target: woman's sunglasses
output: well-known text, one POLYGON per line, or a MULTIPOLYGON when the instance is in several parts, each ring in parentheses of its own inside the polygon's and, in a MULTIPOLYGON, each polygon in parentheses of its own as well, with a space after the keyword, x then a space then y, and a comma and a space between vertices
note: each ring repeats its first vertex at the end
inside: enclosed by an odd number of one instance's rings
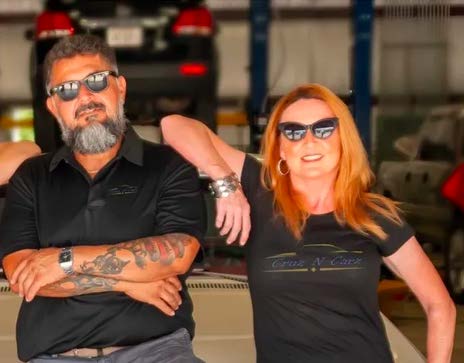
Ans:
POLYGON ((317 121, 311 124, 306 125, 295 122, 285 122, 279 123, 278 128, 281 133, 290 141, 299 141, 303 139, 306 135, 309 129, 315 138, 322 139, 326 139, 332 135, 338 125, 338 117, 333 117, 331 118, 325 118, 317 121))
POLYGON ((76 80, 64 82, 54 87, 49 90, 49 95, 52 96, 56 94, 64 101, 70 101, 74 99, 78 96, 80 89, 81 83, 90 91, 94 93, 100 92, 104 90, 108 87, 108 76, 110 75, 116 77, 119 75, 113 71, 103 71, 91 74, 85 78, 81 80, 76 80))

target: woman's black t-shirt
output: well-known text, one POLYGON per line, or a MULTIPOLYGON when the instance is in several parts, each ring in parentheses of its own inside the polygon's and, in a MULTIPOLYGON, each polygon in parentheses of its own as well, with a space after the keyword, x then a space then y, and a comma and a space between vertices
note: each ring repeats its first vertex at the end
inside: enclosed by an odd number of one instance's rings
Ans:
POLYGON ((251 207, 252 230, 246 246, 248 272, 254 319, 254 331, 258 362, 307 362, 328 363, 373 362, 380 363, 393 361, 379 311, 377 293, 382 257, 395 253, 414 233, 406 223, 400 226, 385 218, 377 217, 377 221, 389 236, 385 241, 372 236, 364 236, 345 226, 338 225, 333 213, 310 216, 301 241, 296 241, 284 224, 283 219, 274 215, 272 192, 263 188, 260 182, 260 163, 252 157, 247 155, 242 173, 242 185, 251 207))

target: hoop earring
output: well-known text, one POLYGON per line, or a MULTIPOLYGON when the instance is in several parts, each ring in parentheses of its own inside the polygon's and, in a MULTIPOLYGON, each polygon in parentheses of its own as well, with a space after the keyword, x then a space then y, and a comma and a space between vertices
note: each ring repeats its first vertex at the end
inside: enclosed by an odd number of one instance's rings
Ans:
POLYGON ((285 160, 281 158, 278 162, 276 167, 278 172, 281 176, 284 176, 288 174, 289 172, 288 166, 287 165, 286 172, 282 172, 282 162, 285 162, 285 160))

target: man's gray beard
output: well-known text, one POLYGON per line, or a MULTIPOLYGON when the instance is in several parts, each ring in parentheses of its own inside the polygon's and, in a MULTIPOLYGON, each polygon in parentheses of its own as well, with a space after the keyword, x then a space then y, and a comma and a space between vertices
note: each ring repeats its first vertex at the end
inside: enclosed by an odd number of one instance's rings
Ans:
POLYGON ((108 150, 115 145, 126 130, 128 121, 124 114, 122 105, 120 105, 117 115, 114 119, 108 117, 105 121, 101 122, 93 120, 88 120, 88 125, 72 129, 68 127, 60 120, 59 123, 62 133, 62 139, 67 146, 74 152, 78 152, 82 154, 96 154, 104 152, 108 150))

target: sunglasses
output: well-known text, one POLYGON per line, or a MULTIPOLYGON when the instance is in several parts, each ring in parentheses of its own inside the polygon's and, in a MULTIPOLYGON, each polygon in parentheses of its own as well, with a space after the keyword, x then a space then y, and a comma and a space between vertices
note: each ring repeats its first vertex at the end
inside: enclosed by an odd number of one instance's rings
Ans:
POLYGON ((116 77, 119 75, 113 71, 103 71, 91 74, 83 79, 64 82, 54 87, 49 90, 49 96, 56 94, 64 101, 70 101, 74 99, 78 96, 80 89, 82 83, 89 91, 95 93, 100 92, 104 90, 108 87, 108 76, 110 75, 116 77))
POLYGON ((306 125, 295 122, 285 122, 279 123, 278 128, 281 133, 290 141, 300 141, 306 136, 308 129, 316 139, 326 139, 332 135, 338 125, 338 117, 333 117, 331 118, 325 118, 317 121, 311 124, 306 125))

